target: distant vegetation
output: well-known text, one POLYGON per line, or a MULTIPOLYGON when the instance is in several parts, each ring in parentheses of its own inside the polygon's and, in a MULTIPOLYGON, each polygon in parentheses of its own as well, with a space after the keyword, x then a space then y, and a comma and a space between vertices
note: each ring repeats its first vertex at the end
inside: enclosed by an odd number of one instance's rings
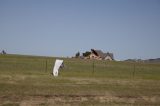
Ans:
POLYGON ((87 51, 84 53, 83 54, 84 57, 88 57, 91 53, 92 52, 87 51))
POLYGON ((75 55, 76 58, 80 57, 80 52, 77 52, 75 55))
POLYGON ((128 59, 124 61, 131 62, 140 62, 153 63, 160 63, 160 58, 155 58, 157 59, 149 59, 145 60, 139 59, 128 59))
POLYGON ((65 67, 60 70, 60 74, 58 77, 54 77, 51 73, 53 68, 54 63, 56 58, 50 57, 23 56, 22 56, 23 55, 0 55, 0 105, 5 106, 26 106, 24 105, 33 106, 51 106, 55 105, 62 106, 106 106, 106 105, 113 106, 117 105, 124 106, 160 106, 160 63, 150 63, 128 62, 104 61, 88 60, 72 58, 72 59, 63 58, 65 67))

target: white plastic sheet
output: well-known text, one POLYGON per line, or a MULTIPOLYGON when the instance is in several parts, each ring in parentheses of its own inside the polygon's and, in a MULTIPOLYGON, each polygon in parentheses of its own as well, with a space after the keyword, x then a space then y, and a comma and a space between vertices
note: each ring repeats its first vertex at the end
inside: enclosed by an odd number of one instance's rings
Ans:
POLYGON ((59 69, 63 62, 63 60, 56 59, 55 64, 53 70, 53 74, 54 76, 58 76, 58 73, 59 69))

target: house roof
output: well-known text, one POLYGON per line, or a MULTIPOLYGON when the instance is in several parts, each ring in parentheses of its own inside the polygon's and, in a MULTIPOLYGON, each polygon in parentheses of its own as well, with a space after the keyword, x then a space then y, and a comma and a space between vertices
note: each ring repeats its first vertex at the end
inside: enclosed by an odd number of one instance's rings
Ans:
POLYGON ((114 59, 113 53, 110 53, 108 52, 104 54, 107 56, 105 57, 110 56, 112 59, 113 61, 114 59))
POLYGON ((101 50, 97 50, 91 49, 92 53, 93 53, 97 56, 103 57, 104 55, 104 54, 101 50))
POLYGON ((92 53, 93 53, 97 56, 99 56, 103 59, 105 59, 105 57, 110 56, 113 60, 114 58, 113 57, 113 53, 108 53, 110 52, 104 53, 100 50, 91 49, 92 53))

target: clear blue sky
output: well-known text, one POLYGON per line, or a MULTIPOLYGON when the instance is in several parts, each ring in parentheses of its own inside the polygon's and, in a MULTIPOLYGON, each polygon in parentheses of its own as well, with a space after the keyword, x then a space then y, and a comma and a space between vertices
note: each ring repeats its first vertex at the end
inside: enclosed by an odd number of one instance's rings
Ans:
POLYGON ((76 52, 80 51, 81 53, 91 49, 91 48, 100 49, 105 52, 114 52, 115 59, 122 60, 130 58, 140 58, 145 59, 152 58, 156 58, 160 57, 160 0, 0 0, 0 50, 5 50, 9 53, 20 54, 34 55, 55 56, 73 56, 76 52))

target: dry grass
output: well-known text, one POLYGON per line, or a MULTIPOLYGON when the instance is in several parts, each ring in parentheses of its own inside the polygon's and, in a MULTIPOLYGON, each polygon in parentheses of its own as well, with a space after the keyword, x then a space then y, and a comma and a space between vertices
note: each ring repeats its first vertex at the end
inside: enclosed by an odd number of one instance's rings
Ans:
POLYGON ((45 57, 40 57, 9 55, 4 56, 0 55, 0 105, 3 106, 54 106, 52 105, 61 106, 116 106, 144 106, 148 105, 151 106, 160 105, 160 64, 136 63, 115 62, 95 61, 95 68, 93 74, 93 61, 87 60, 87 61, 75 59, 65 59, 65 68, 61 71, 60 76, 55 78, 50 74, 52 70, 55 58, 45 57), (133 65, 136 64, 136 70, 134 78, 133 76, 133 65), (45 67, 46 59, 48 63, 47 70, 45 70, 46 66, 45 67))

